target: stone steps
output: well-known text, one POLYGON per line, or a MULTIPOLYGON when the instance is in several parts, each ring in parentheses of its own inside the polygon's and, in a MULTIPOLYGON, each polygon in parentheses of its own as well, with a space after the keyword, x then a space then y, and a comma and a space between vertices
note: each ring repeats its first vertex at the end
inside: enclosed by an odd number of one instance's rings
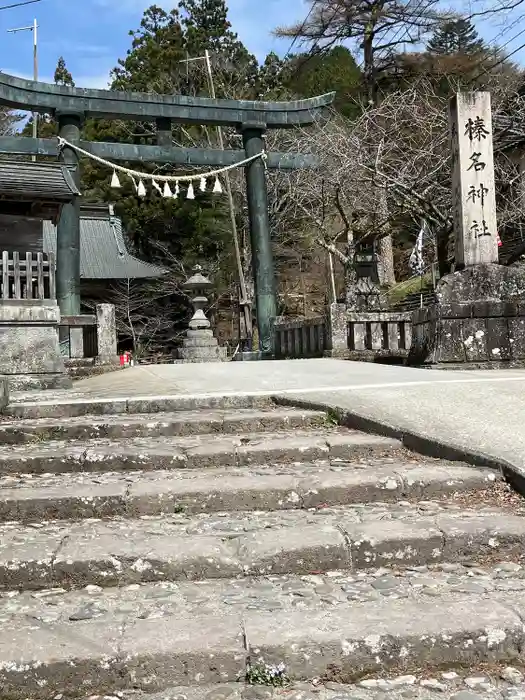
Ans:
POLYGON ((129 471, 102 473, 87 472, 43 475, 19 474, 0 477, 0 522, 17 521, 28 523, 40 520, 151 516, 175 513, 191 514, 236 511, 309 509, 365 503, 438 498, 459 491, 472 494, 490 487, 499 477, 493 472, 436 460, 421 462, 406 454, 405 461, 376 458, 372 471, 367 464, 342 465, 328 461, 304 464, 185 470, 129 471))
POLYGON ((401 443, 397 440, 343 429, 327 427, 323 429, 295 430, 292 436, 278 432, 249 433, 241 435, 197 435, 189 437, 137 438, 117 440, 102 438, 79 441, 47 440, 34 444, 11 445, 0 457, 0 475, 19 473, 29 473, 140 470, 171 469, 180 468, 235 467, 266 463, 271 464, 280 463, 309 462, 323 459, 352 461, 361 458, 369 458, 390 455, 402 450, 401 443))
POLYGON ((382 676, 378 678, 368 678, 351 685, 317 679, 313 682, 293 681, 283 687, 259 686, 248 683, 222 683, 200 686, 184 686, 172 687, 158 693, 133 690, 129 691, 123 690, 108 694, 91 696, 93 700, 109 700, 116 697, 122 700, 204 700, 319 700, 383 700, 436 700, 507 700, 513 698, 520 700, 525 696, 525 683, 520 679, 525 674, 517 668, 494 663, 488 672, 483 671, 478 676, 469 676, 468 670, 458 667, 454 670, 447 670, 430 677, 425 673, 382 676))
POLYGON ((74 391, 57 390, 49 397, 50 392, 17 392, 10 395, 9 404, 2 413, 7 417, 23 419, 55 418, 60 419, 85 416, 89 417, 157 413, 218 409, 267 409, 275 406, 270 390, 266 395, 232 394, 226 396, 222 394, 140 397, 131 398, 125 397, 98 398, 74 391))
POLYGON ((426 668, 445 669, 460 660, 463 666, 483 662, 513 662, 519 659, 525 640, 522 603, 509 593, 489 598, 477 595, 460 595, 448 601, 397 599, 390 598, 329 609, 268 611, 231 606, 231 613, 219 616, 204 614, 178 615, 145 619, 115 617, 63 623, 59 622, 38 623, 30 618, 3 624, 0 642, 0 682, 4 699, 51 698, 58 687, 67 698, 128 689, 160 691, 171 685, 199 685, 239 680, 247 675, 247 644, 253 652, 254 665, 277 666, 282 663, 291 679, 322 678, 324 682, 348 683, 379 671, 426 668), (24 657, 32 663, 12 663, 12 647, 24 650, 24 657))
POLYGON ((421 512, 416 504, 406 504, 402 508, 386 504, 334 507, 314 511, 242 512, 223 514, 176 515, 75 522, 59 521, 36 523, 31 526, 8 523, 0 526, 0 587, 5 590, 21 588, 34 590, 58 586, 69 588, 89 585, 120 586, 143 582, 188 580, 324 572, 341 568, 355 572, 395 564, 403 567, 426 565, 441 562, 458 562, 477 557, 518 557, 525 549, 525 518, 492 506, 467 510, 454 504, 434 504, 434 513, 421 512))
MULTIPOLYGON (((0 691, 1 700, 72 700, 110 695, 111 699, 268 700, 286 695, 287 700, 377 700, 368 694, 373 687, 391 700, 408 700, 406 676, 421 669, 439 676, 455 665, 470 669, 517 665, 525 645, 525 505, 493 471, 419 456, 405 450, 399 441, 340 428, 318 412, 279 408, 253 397, 165 399, 68 400, 66 396, 56 403, 24 400, 11 406, 11 416, 0 423, 0 691), (272 691, 270 673, 283 663, 290 688, 272 691), (391 686, 360 685, 384 674, 406 678, 391 686)), ((418 685, 422 693, 446 691, 418 685)))
POLYGON ((25 420, 5 420, 0 423, 0 444, 21 444, 29 442, 40 442, 44 440, 88 440, 100 438, 120 439, 139 437, 169 437, 224 433, 251 433, 267 431, 281 431, 329 426, 325 412, 288 408, 271 407, 257 410, 252 409, 188 411, 132 415, 124 414, 101 416, 80 416, 60 419, 54 418, 45 418, 25 420))

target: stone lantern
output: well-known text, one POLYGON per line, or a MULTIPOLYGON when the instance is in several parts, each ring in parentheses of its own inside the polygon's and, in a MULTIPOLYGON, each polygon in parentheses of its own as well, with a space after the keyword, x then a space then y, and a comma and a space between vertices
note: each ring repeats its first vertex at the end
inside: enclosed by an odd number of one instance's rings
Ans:
POLYGON ((212 289, 213 284, 207 277, 202 274, 202 269, 200 265, 196 265, 193 269, 193 273, 183 286, 190 296, 194 312, 189 324, 183 344, 178 353, 180 361, 197 363, 204 362, 217 362, 226 359, 226 348, 220 348, 211 328, 211 325, 205 314, 204 310, 208 303, 207 293, 212 289))

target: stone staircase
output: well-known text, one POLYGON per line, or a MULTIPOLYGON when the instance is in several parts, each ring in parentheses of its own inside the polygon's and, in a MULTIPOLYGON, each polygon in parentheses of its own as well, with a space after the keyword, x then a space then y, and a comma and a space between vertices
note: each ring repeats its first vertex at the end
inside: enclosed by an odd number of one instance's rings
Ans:
MULTIPOLYGON (((67 700, 76 698, 204 700, 262 700, 273 697, 330 700, 525 698, 521 668, 525 638, 524 504, 493 471, 419 456, 405 450, 399 441, 340 428, 325 414, 245 399, 241 407, 102 415, 116 405, 78 400, 65 404, 10 404, 0 428, 0 700, 67 700)), ((142 410, 161 408, 145 401, 142 410)))

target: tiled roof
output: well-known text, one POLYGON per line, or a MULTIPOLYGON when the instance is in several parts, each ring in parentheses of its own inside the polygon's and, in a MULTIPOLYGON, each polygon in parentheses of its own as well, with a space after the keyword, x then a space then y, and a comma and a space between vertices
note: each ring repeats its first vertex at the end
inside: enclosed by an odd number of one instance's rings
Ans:
POLYGON ((15 160, 0 160, 0 198, 15 201, 23 201, 67 202, 81 194, 74 182, 70 167, 61 164, 32 162, 15 160))
MULTIPOLYGON (((166 270, 141 260, 130 254, 127 250, 121 221, 118 217, 112 216, 105 209, 105 217, 88 212, 81 213, 80 224, 80 255, 81 279, 130 279, 159 277, 166 274, 166 270)), ((56 228, 50 221, 43 221, 43 251, 56 253, 56 228)))

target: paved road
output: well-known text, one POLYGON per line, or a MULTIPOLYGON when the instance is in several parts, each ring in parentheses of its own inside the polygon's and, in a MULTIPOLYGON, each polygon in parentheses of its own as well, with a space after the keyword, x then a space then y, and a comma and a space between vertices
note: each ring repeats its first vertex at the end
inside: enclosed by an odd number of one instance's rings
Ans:
POLYGON ((359 389, 407 386, 466 383, 467 385, 488 382, 492 385, 525 380, 525 370, 511 370, 503 372, 489 371, 448 372, 328 359, 199 364, 138 366, 121 371, 90 378, 75 383, 75 390, 93 395, 110 397, 123 396, 151 396, 176 394, 286 392, 297 390, 301 392, 328 391, 344 392, 359 389))
POLYGON ((288 361, 140 366, 76 382, 74 392, 41 396, 41 398, 73 398, 158 397, 212 394, 221 395, 257 394, 262 395, 280 394, 298 401, 311 401, 324 406, 337 407, 358 416, 370 419, 403 432, 415 433, 436 441, 506 461, 525 471, 525 370, 491 371, 442 371, 325 359, 288 361))

